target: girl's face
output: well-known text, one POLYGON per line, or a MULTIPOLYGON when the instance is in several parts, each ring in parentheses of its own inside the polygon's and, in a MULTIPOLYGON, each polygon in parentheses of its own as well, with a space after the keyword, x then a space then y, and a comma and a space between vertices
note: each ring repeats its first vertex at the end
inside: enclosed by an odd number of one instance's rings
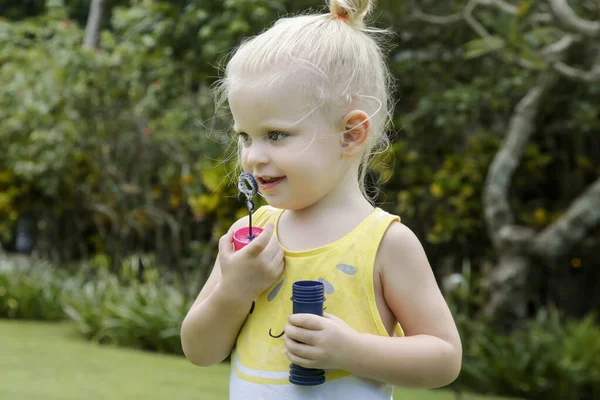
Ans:
POLYGON ((229 94, 229 103, 234 121, 234 130, 237 134, 241 150, 241 161, 244 171, 251 173, 256 177, 260 187, 260 191, 273 207, 298 210, 315 204, 339 185, 346 167, 341 151, 341 136, 333 118, 325 118, 320 110, 312 110, 309 98, 298 89, 296 84, 301 77, 293 74, 289 75, 274 85, 269 84, 266 79, 248 79, 240 81, 229 94))

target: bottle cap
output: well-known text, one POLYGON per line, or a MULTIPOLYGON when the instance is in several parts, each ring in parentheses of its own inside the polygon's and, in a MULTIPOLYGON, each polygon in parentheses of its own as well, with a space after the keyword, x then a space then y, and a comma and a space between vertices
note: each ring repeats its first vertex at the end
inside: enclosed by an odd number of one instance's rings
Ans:
POLYGON ((250 231, 249 227, 242 227, 234 232, 233 239, 234 247, 236 251, 240 250, 248 244, 262 233, 262 228, 256 227, 252 227, 252 231, 253 237, 251 238, 249 237, 250 231))

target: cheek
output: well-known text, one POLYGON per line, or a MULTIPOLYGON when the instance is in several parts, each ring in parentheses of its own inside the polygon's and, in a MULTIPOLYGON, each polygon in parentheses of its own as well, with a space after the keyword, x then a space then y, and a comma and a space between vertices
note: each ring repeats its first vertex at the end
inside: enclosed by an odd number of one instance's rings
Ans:
POLYGON ((248 152, 245 148, 241 148, 238 152, 238 155, 240 163, 244 172, 248 172, 253 173, 252 168, 248 166, 247 160, 247 156, 248 152))

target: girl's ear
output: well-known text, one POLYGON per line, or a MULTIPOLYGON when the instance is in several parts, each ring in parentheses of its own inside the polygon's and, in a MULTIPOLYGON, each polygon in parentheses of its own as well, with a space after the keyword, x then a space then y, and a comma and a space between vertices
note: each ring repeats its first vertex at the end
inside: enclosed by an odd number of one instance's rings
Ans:
POLYGON ((342 133, 341 143, 343 155, 352 157, 361 153, 365 146, 370 133, 370 123, 368 115, 363 110, 353 110, 346 114, 343 119, 343 124, 345 132, 342 133))

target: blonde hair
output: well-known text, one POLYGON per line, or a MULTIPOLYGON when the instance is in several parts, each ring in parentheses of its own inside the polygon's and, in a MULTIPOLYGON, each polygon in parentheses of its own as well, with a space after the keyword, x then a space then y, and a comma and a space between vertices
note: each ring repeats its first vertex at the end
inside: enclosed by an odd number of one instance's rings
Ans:
MULTIPOLYGON (((282 63, 303 67, 315 73, 321 79, 321 85, 301 86, 307 83, 298 82, 299 87, 306 91, 318 109, 328 113, 335 109, 344 110, 353 103, 368 113, 370 122, 370 133, 365 150, 361 156, 359 171, 359 185, 365 197, 370 200, 365 185, 368 169, 375 155, 389 147, 389 141, 386 132, 393 110, 393 102, 391 96, 392 78, 382 53, 383 41, 379 38, 390 31, 366 27, 364 20, 373 7, 374 0, 329 0, 329 13, 323 14, 298 15, 293 17, 279 19, 272 27, 240 44, 227 64, 224 77, 216 83, 215 93, 217 109, 225 103, 230 92, 240 78, 249 74, 261 74, 282 63)), ((271 83, 275 82, 287 73, 281 68, 270 74, 271 83)))

